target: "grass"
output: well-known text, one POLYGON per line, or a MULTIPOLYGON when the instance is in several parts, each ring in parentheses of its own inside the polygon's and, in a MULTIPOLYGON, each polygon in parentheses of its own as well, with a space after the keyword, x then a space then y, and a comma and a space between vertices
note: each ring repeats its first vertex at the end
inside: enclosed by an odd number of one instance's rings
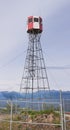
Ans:
MULTIPOLYGON (((61 115, 57 112, 51 107, 49 109, 38 111, 26 109, 24 110, 20 110, 22 111, 18 114, 13 114, 13 121, 21 121, 25 122, 27 120, 23 118, 25 117, 25 118, 29 116, 32 120, 32 121, 41 115, 45 115, 44 114, 48 115, 53 114, 55 118, 54 119, 53 123, 58 124, 60 123, 59 116, 61 115)), ((29 124, 27 128, 26 124, 14 123, 12 123, 12 130, 16 130, 14 129, 19 130, 29 130, 29 127, 32 127, 31 130, 35 129, 36 130, 38 126, 34 126, 34 129, 33 126, 29 126, 29 124)), ((9 129, 10 123, 6 122, 0 122, 0 130, 9 130, 10 128, 9 129)), ((5 119, 7 120, 6 116, 5 119)), ((47 130, 46 127, 44 130, 46 129, 47 130)))
POLYGON ((53 108, 49 108, 49 109, 37 111, 33 110, 25 110, 21 111, 21 115, 22 114, 35 115, 37 115, 48 114, 48 115, 52 113, 56 116, 58 117, 59 115, 60 114, 56 112, 53 108))

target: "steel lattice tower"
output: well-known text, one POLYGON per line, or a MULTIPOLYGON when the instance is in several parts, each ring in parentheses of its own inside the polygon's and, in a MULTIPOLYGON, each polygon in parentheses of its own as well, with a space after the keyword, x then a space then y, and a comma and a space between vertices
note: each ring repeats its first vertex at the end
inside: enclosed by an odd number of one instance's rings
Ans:
POLYGON ((44 60, 43 56, 42 47, 41 49, 41 44, 40 40, 42 31, 42 19, 41 17, 37 17, 31 16, 29 17, 28 18, 27 31, 29 39, 27 53, 25 62, 24 71, 22 78, 21 84, 20 86, 20 90, 25 93, 25 99, 28 99, 29 98, 33 100, 34 98, 34 92, 38 91, 37 92, 37 98, 41 99, 46 97, 46 90, 47 90, 51 89, 49 88, 49 84, 47 74, 44 60), (43 97, 40 93, 42 89, 43 91, 43 97))

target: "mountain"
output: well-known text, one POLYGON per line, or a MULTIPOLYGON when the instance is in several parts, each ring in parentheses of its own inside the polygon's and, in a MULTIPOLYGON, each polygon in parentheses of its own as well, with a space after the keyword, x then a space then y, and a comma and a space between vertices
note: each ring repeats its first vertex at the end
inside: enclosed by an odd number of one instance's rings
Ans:
MULTIPOLYGON (((11 92, 6 91, 2 91, 1 93, 0 91, 0 98, 1 102, 0 107, 6 107, 7 104, 9 100, 13 100, 13 104, 14 102, 16 104, 17 102, 19 106, 24 108, 24 107, 28 106, 29 102, 27 105, 27 102, 23 101, 25 102, 22 103, 22 100, 26 98, 25 97, 26 94, 25 93, 21 93, 13 91, 11 92), (8 101, 3 101, 6 100, 8 101), (20 100, 21 100, 21 101, 17 101, 20 100)), ((46 100, 43 101, 47 103, 47 107, 49 107, 49 102, 50 104, 51 102, 50 106, 52 103, 54 107, 57 108, 59 107, 59 103, 58 103, 60 100, 60 91, 52 90, 50 92, 50 96, 48 91, 44 92, 44 91, 35 92, 33 96, 34 98, 34 102, 39 102, 40 101, 41 102, 43 100, 38 100, 38 97, 44 98, 45 96, 46 100)), ((61 93, 62 99, 66 99, 64 101, 64 110, 68 112, 70 112, 70 91, 64 91, 61 93)), ((28 94, 27 96, 28 100, 32 95, 30 94, 28 94)), ((35 109, 38 109, 38 107, 36 104, 35 109)), ((40 103, 40 107, 43 107, 41 105, 40 103)), ((30 104, 31 104, 31 103, 29 100, 30 104)))
MULTIPOLYGON (((5 91, 1 91, 0 94, 0 100, 5 99, 6 100, 11 99, 15 100, 13 99, 24 99, 25 97, 25 93, 21 93, 13 91, 11 92, 5 91)), ((50 95, 48 91, 45 92, 45 97, 48 99, 52 97, 52 99, 59 99, 60 97, 60 91, 55 90, 51 90, 50 93, 50 95)), ((70 91, 62 91, 62 98, 65 99, 70 99, 70 91)), ((44 95, 44 91, 40 91, 39 93, 37 92, 34 93, 34 97, 35 99, 39 97, 38 96, 40 97, 40 94, 43 99, 44 95)), ((26 95, 28 96, 28 98, 32 95, 30 94, 26 95)))
POLYGON ((2 92, 0 92, 0 100, 5 99, 4 94, 3 96, 2 92))

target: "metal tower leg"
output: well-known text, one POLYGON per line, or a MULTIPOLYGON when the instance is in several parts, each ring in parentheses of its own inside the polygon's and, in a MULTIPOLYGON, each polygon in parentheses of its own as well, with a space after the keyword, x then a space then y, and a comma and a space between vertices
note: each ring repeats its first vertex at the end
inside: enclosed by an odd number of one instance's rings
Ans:
POLYGON ((29 40, 27 52, 26 58, 25 62, 24 71, 22 78, 20 89, 21 91, 26 93, 26 97, 24 98, 29 99, 31 99, 33 101, 34 98, 41 99, 46 98, 46 90, 49 90, 50 89, 49 85, 48 78, 45 65, 44 58, 43 59, 43 54, 40 41, 41 34, 40 33, 38 34, 30 34, 29 32, 29 40), (36 97, 34 96, 34 92, 36 92, 37 90, 37 94, 36 97), (41 94, 41 90, 43 90, 43 97, 41 94))

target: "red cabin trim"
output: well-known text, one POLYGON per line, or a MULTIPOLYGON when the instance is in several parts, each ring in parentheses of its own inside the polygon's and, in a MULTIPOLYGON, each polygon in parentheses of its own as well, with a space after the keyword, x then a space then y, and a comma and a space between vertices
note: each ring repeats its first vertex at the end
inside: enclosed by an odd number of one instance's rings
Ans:
POLYGON ((28 17, 27 28, 27 33, 41 33, 42 31, 42 19, 43 18, 34 16, 30 16, 28 17), (35 28, 34 29, 34 27, 35 27, 35 28))

